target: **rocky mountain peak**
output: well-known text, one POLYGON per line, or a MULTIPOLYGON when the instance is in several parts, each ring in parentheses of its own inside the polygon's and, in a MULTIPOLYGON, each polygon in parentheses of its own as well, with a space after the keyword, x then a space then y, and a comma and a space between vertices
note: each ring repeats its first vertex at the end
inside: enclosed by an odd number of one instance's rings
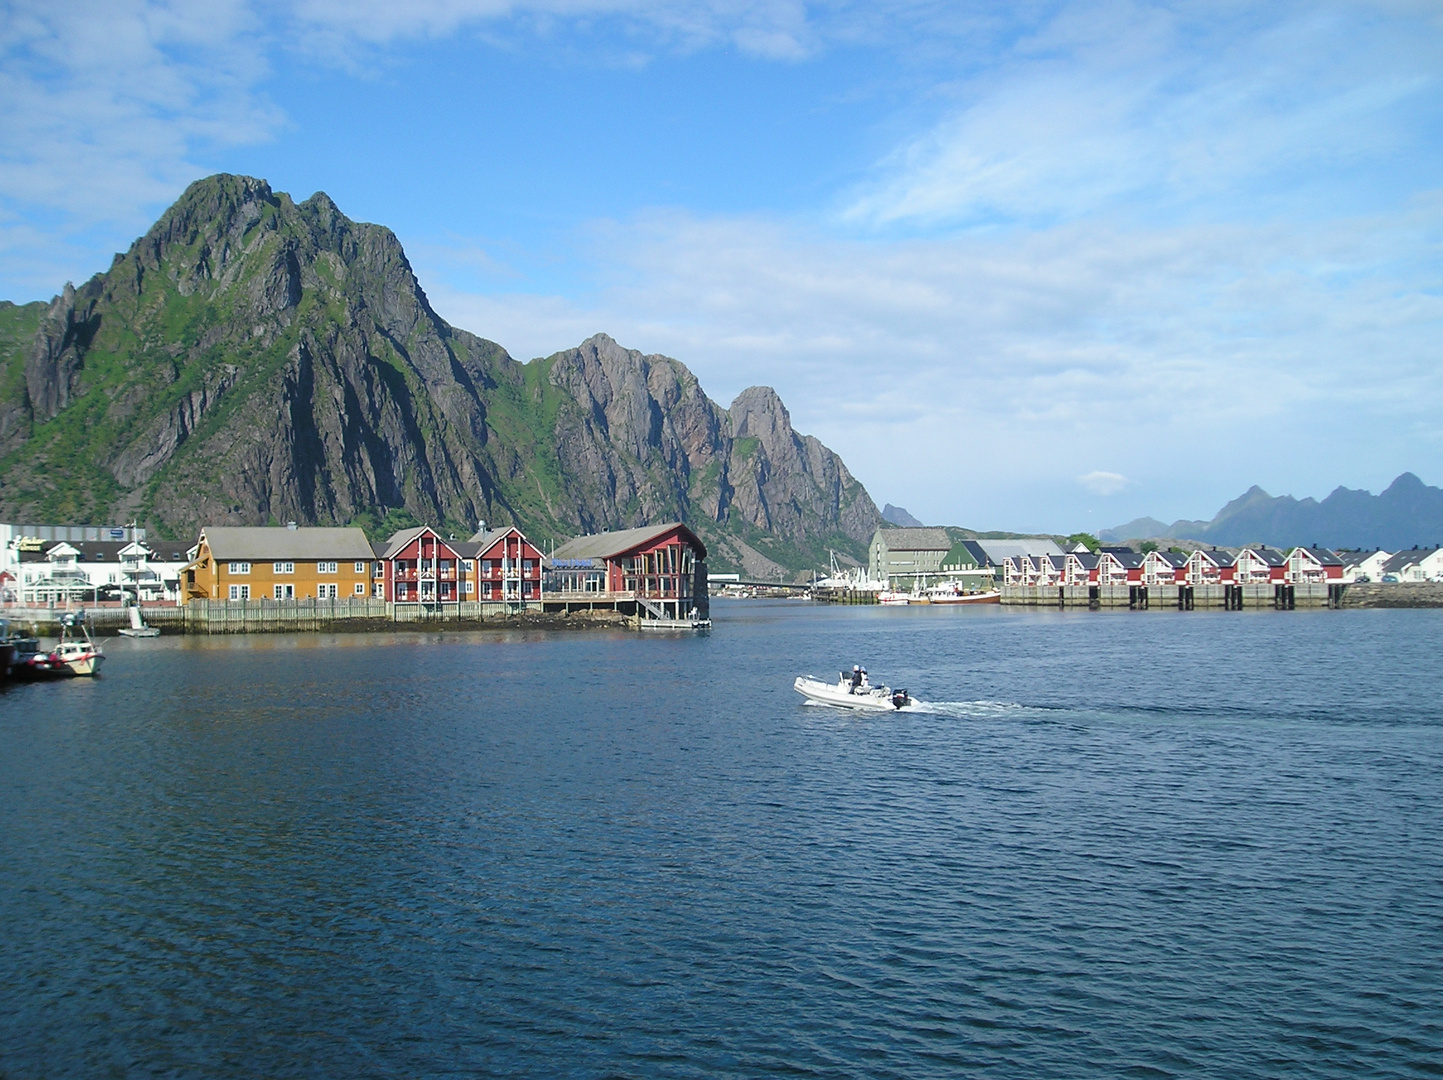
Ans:
POLYGON ((186 535, 202 524, 339 523, 394 513, 467 530, 476 519, 517 523, 542 540, 672 518, 688 520, 714 547, 721 563, 764 570, 825 557, 825 546, 864 547, 878 518, 875 506, 834 453, 792 429, 787 409, 769 387, 749 388, 725 411, 709 399, 680 361, 625 348, 605 333, 530 365, 517 364, 500 346, 449 326, 433 311, 396 236, 384 227, 351 221, 323 191, 298 204, 257 178, 221 174, 197 182, 106 272, 42 305, 0 308, 0 430, 0 514, 65 521, 139 519, 162 532, 186 535))

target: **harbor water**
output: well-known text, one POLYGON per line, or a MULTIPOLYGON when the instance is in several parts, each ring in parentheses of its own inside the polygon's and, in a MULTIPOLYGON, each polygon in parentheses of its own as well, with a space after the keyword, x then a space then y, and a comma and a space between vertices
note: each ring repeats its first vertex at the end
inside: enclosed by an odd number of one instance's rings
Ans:
POLYGON ((1438 1074, 1443 1049, 1443 611, 1129 612, 1030 609, 825 607, 790 601, 716 601, 708 635, 613 631, 190 637, 108 641, 102 678, 7 687, 0 704, 0 1076, 335 1077, 1389 1077, 1438 1074), (790 686, 797 673, 829 677, 855 662, 929 705, 863 717, 805 704, 790 686))

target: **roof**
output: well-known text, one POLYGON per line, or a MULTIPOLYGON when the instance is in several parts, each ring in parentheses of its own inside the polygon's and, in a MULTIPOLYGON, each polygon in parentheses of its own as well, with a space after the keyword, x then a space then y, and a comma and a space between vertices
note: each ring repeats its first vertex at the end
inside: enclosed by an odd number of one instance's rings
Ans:
POLYGON ((1381 572, 1391 573, 1419 563, 1424 559, 1442 549, 1436 548, 1419 548, 1401 551, 1387 560, 1381 567, 1381 572))
POLYGON ((874 542, 880 540, 889 551, 950 551, 954 545, 945 530, 940 528, 878 528, 874 536, 874 542))
MULTIPOLYGON (((1259 546, 1241 549, 1244 551, 1248 551, 1270 566, 1281 566, 1286 563, 1286 559, 1282 553, 1276 549, 1259 546)), ((1242 550, 1238 555, 1241 556, 1242 550)))
POLYGON ((1089 551, 1071 553, 1071 557, 1075 559, 1086 569, 1090 570, 1096 568, 1100 559, 1100 554, 1089 551))
POLYGON ((1158 550, 1152 553, 1165 561, 1175 568, 1180 568, 1186 565, 1189 556, 1175 552, 1158 550))
POLYGON ((984 548, 976 540, 963 540, 959 542, 959 546, 964 548, 972 555, 978 566, 983 567, 993 565, 993 561, 984 548))
POLYGON ((1122 566, 1129 569, 1142 567, 1145 559, 1144 555, 1128 550, 1110 550, 1105 552, 1116 560, 1122 566))
POLYGON ((1199 548, 1192 553, 1201 555, 1220 567, 1226 567, 1234 565, 1237 557, 1229 550, 1215 548, 1210 549, 1199 548))
POLYGON ((497 543, 505 536, 513 532, 525 542, 525 535, 515 526, 503 526, 484 531, 479 531, 472 536, 469 542, 474 545, 474 554, 467 557, 478 557, 497 543))
POLYGON ((1329 549, 1318 547, 1307 547, 1299 546, 1296 550, 1300 550, 1308 554, 1322 565, 1332 565, 1343 566, 1343 561, 1339 556, 1329 549))
POLYGON ((556 548, 551 557, 555 559, 578 559, 613 558, 649 543, 674 530, 680 529, 689 543, 696 549, 700 558, 706 558, 706 547, 687 526, 680 522, 672 522, 660 525, 601 533, 575 538, 556 548))
POLYGON ((279 559, 301 560, 324 559, 370 560, 376 557, 373 548, 360 527, 257 527, 215 526, 203 528, 201 536, 208 542, 212 556, 219 560, 237 560, 260 561, 279 559))
POLYGON ((970 542, 978 545, 992 564, 999 565, 1009 556, 1062 554, 1062 550, 1055 542, 1045 538, 1027 538, 1016 540, 979 540, 970 542))
POLYGON ((384 559, 392 558, 423 534, 429 532, 442 544, 452 550, 456 550, 456 542, 443 538, 431 526, 419 526, 397 531, 383 543, 371 545, 377 557, 384 559))

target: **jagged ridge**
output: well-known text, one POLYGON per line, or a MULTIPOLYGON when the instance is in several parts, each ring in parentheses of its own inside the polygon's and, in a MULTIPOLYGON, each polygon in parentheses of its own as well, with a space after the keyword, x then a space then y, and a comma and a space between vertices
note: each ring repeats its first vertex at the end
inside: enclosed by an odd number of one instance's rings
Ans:
POLYGON ((787 409, 768 387, 750 388, 725 410, 705 396, 692 373, 677 360, 625 350, 603 334, 551 357, 520 364, 496 344, 448 325, 432 310, 395 235, 383 227, 352 222, 322 192, 299 204, 254 178, 223 175, 196 182, 108 271, 44 304, 0 305, 0 517, 91 522, 136 518, 163 532, 183 535, 203 523, 379 521, 388 511, 466 531, 479 519, 515 522, 542 540, 673 517, 687 519, 715 547, 719 562, 759 573, 811 564, 830 545, 859 554, 879 519, 874 503, 834 452, 792 429, 787 409))

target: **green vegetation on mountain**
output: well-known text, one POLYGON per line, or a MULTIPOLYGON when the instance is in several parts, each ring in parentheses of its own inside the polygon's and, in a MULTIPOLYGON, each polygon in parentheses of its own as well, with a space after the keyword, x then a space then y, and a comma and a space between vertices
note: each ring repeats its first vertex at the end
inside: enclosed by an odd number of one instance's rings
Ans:
POLYGON ((770 577, 825 564, 828 546, 861 557, 879 517, 874 503, 834 453, 792 430, 786 408, 769 388, 749 388, 726 410, 708 399, 684 364, 627 350, 603 335, 546 358, 518 364, 499 345, 448 325, 433 312, 395 236, 383 227, 352 222, 322 192, 299 204, 257 179, 221 175, 197 182, 105 272, 45 303, 0 304, 0 516, 9 521, 85 522, 140 521, 163 535, 189 535, 204 524, 361 523, 374 533, 402 522, 425 521, 464 536, 480 521, 517 524, 543 543, 582 533, 672 519, 686 520, 713 548, 713 565, 770 577))

